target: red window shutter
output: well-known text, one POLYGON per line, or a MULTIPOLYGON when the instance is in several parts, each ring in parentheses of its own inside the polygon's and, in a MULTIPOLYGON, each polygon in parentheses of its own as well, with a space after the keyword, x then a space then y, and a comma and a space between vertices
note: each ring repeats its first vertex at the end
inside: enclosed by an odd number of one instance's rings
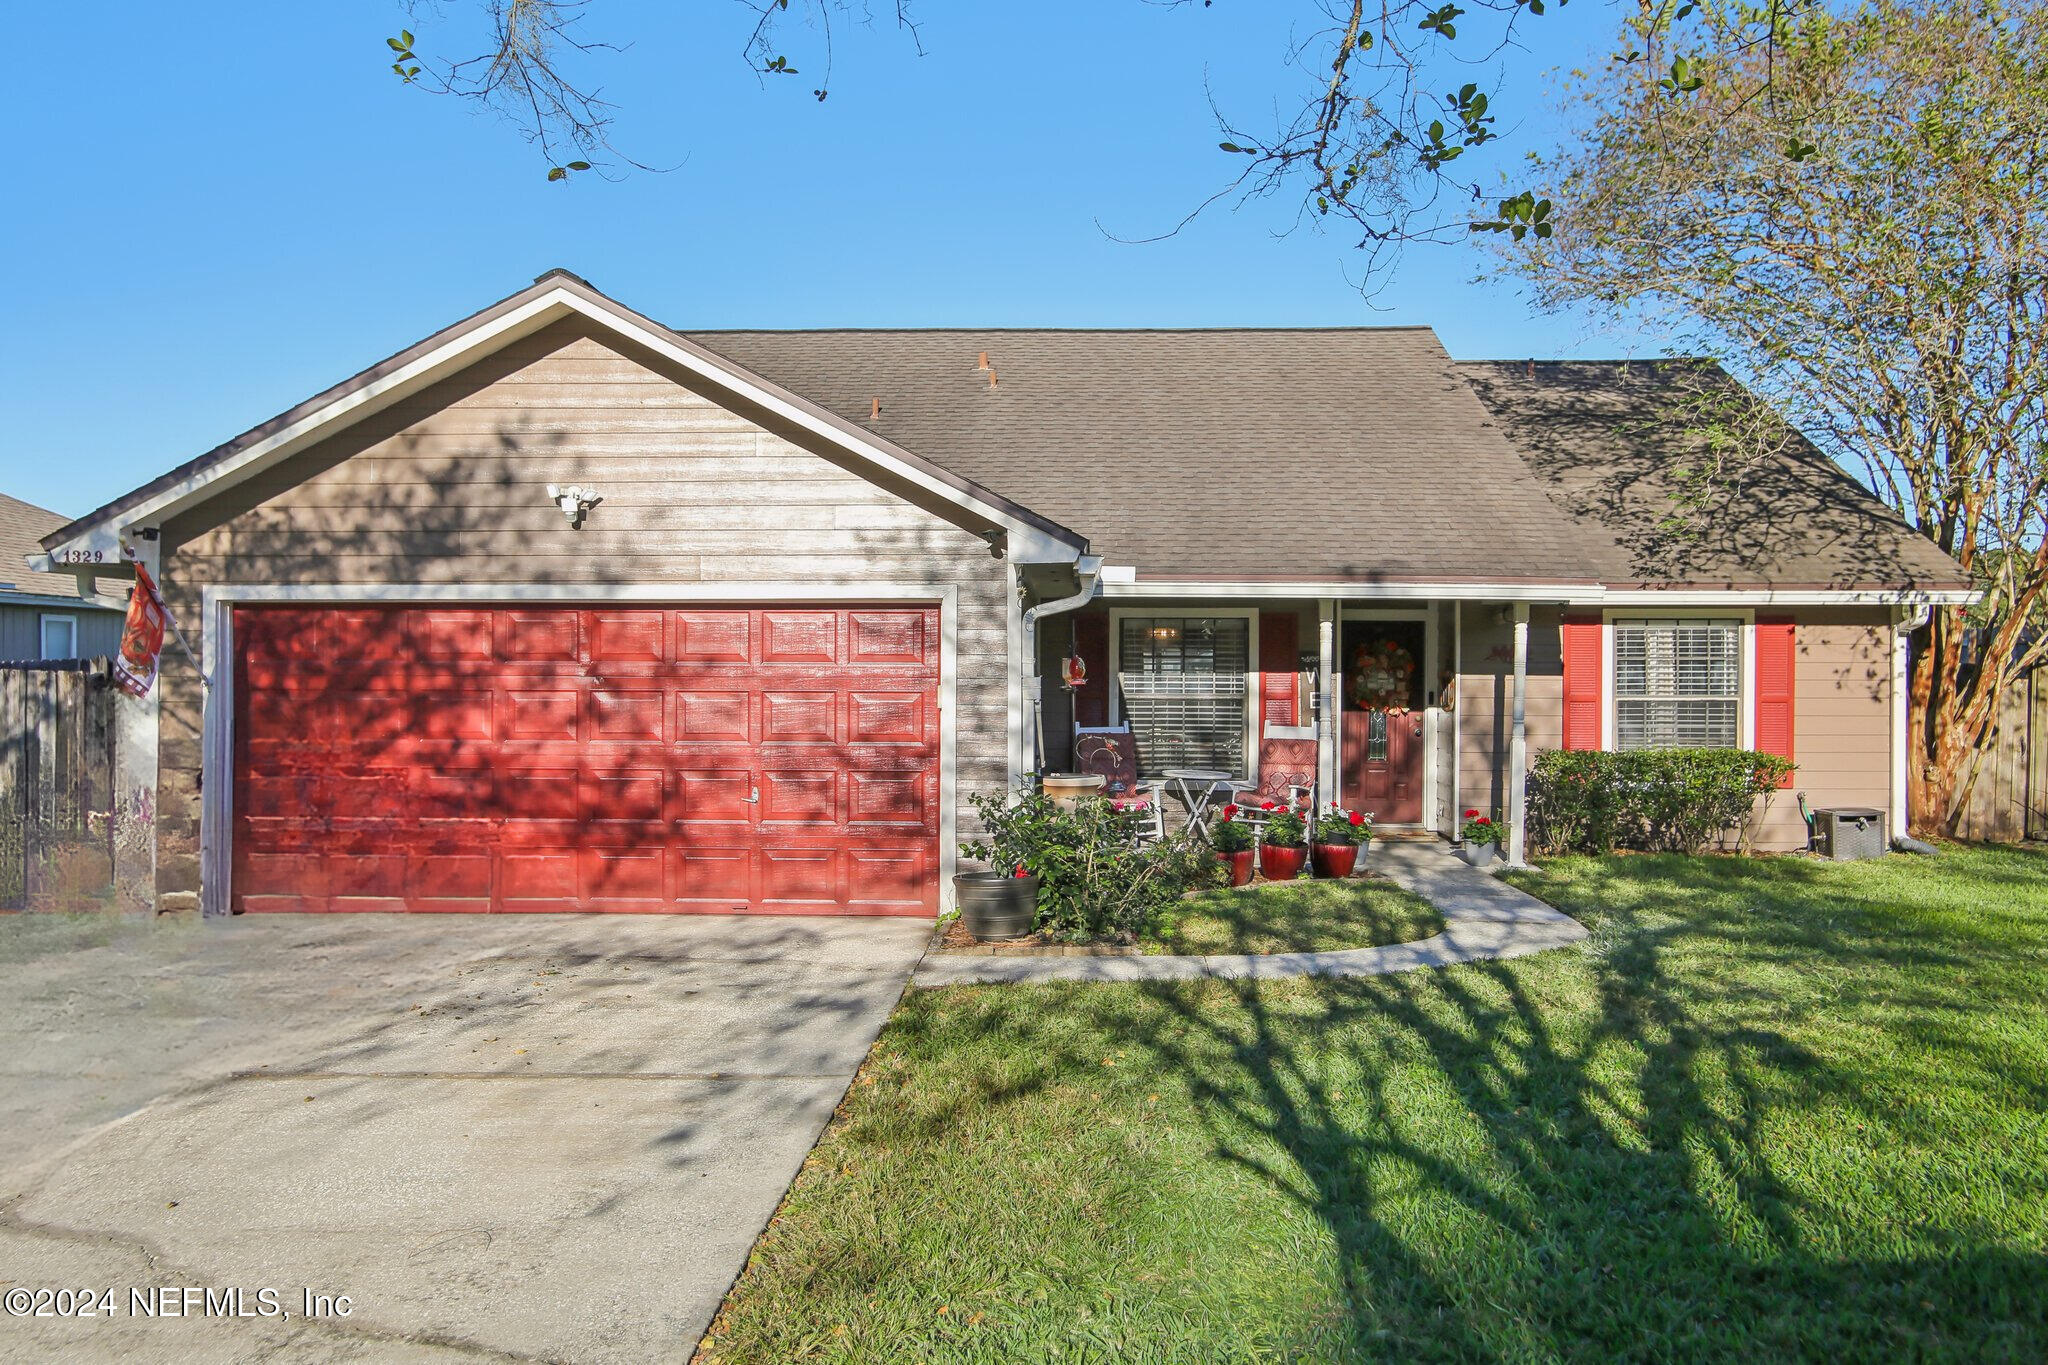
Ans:
POLYGON ((1262 613, 1259 620, 1261 691, 1264 721, 1268 724, 1290 726, 1299 725, 1296 685, 1298 662, 1298 618, 1292 613, 1262 613))
POLYGON ((1075 725, 1098 728, 1108 724, 1108 699, 1115 682, 1110 676, 1109 643, 1109 618, 1105 611, 1079 613, 1073 617, 1074 652, 1085 662, 1086 682, 1073 693, 1075 725))
POLYGON ((1568 750, 1598 750, 1602 740, 1603 625, 1598 617, 1566 617, 1562 624, 1563 700, 1563 747, 1568 750))
MULTIPOLYGON (((1791 760, 1794 756, 1796 626, 1790 617, 1758 617, 1755 628, 1755 749, 1791 760)), ((1781 785, 1789 786, 1793 778, 1789 773, 1781 785)))

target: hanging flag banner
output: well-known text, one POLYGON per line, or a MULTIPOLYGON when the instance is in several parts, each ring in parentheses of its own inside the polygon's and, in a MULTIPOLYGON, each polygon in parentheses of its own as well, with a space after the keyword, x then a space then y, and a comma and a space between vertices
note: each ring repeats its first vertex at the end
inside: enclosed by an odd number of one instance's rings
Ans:
POLYGON ((157 677, 168 614, 157 586, 143 565, 135 563, 136 580, 131 593, 119 654, 112 664, 116 684, 134 697, 146 696, 157 677))

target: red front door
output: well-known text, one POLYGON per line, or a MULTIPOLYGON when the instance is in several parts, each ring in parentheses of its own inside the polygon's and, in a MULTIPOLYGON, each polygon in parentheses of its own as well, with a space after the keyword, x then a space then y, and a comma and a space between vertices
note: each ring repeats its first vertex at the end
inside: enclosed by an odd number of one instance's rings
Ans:
POLYGON ((1424 667, 1426 632, 1422 621, 1345 622, 1342 637, 1341 781, 1345 805, 1367 812, 1379 824, 1420 824, 1424 813, 1424 667))
POLYGON ((749 608, 243 608, 237 610, 233 904, 237 911, 583 911, 932 914, 937 905, 939 620, 935 608, 791 607, 749 608))

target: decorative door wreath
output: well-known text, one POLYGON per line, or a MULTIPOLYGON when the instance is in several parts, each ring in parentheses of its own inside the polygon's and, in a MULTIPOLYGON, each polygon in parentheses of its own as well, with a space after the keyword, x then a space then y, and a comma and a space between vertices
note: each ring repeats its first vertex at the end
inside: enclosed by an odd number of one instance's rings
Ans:
POLYGON ((1358 708, 1403 714, 1411 710, 1416 663, 1411 653, 1393 639, 1384 639, 1372 645, 1360 645, 1353 653, 1351 664, 1351 700, 1358 708))

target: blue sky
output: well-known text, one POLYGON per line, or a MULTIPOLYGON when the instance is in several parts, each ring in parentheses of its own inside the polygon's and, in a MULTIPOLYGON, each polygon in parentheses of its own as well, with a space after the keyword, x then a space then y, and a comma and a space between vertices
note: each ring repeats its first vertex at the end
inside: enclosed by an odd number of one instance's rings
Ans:
MULTIPOLYGON (((632 50, 600 65, 625 151, 675 171, 553 186, 511 127, 402 87, 390 74, 382 39, 407 21, 397 0, 282 5, 226 2, 207 6, 34 6, 10 17, 17 62, 4 97, 17 151, 0 241, 15 278, 0 347, 0 491, 79 514, 559 265, 676 327, 856 325, 1316 325, 1428 322, 1458 357, 1653 353, 1655 338, 1604 335, 1579 321, 1532 315, 1513 286, 1479 281, 1486 259, 1470 247, 1411 249, 1371 305, 1357 293, 1348 238, 1286 228, 1285 204, 1216 209, 1165 243, 1118 243, 1168 227, 1221 183, 1233 160, 1219 152, 1207 94, 1252 126, 1300 88, 1283 61, 1293 16, 1313 13, 1312 0, 1227 0, 1169 8, 1139 0, 1048 0, 1029 6, 920 0, 925 57, 886 23, 838 30, 833 95, 822 105, 810 98, 811 73, 762 87, 739 59, 750 16, 738 3, 594 0, 586 22, 590 36, 632 39, 632 50)), ((1544 71, 1585 61, 1602 47, 1614 10, 1586 0, 1531 24, 1505 94, 1515 150, 1548 132, 1544 71)), ((410 24, 428 52, 443 31, 430 15, 410 24)), ((451 27, 468 0, 444 0, 451 27)))

